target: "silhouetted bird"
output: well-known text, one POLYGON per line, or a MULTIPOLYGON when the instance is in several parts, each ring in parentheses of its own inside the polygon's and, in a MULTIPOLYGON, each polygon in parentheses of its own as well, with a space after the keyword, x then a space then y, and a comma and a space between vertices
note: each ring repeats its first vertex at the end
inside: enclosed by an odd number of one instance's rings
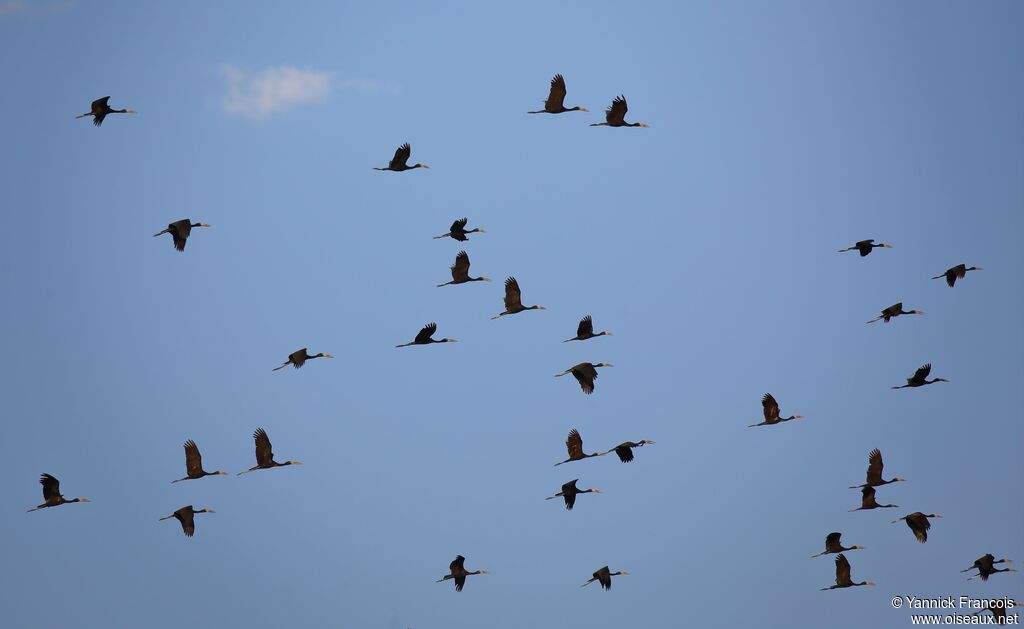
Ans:
POLYGON ((576 365, 555 376, 560 377, 570 373, 577 379, 584 393, 588 394, 592 394, 594 390, 594 383, 597 376, 597 367, 610 367, 614 365, 607 363, 601 363, 593 364, 588 362, 584 362, 576 365))
POLYGON ((650 126, 643 123, 628 123, 624 121, 624 117, 628 110, 627 103, 624 96, 620 95, 614 99, 612 105, 606 109, 606 122, 600 123, 593 123, 589 126, 631 127, 641 127, 646 128, 650 126))
POLYGON ((830 532, 825 539, 825 550, 822 552, 815 555, 811 556, 813 558, 828 554, 840 553, 851 550, 864 549, 864 547, 862 546, 843 547, 840 540, 841 538, 841 532, 830 532))
POLYGON ((374 167, 375 170, 384 171, 394 171, 399 172, 419 168, 430 168, 427 165, 418 163, 410 166, 407 163, 411 155, 411 147, 409 143, 405 143, 397 149, 393 157, 390 161, 388 166, 384 168, 380 168, 374 167))
POLYGON ((429 323, 422 328, 416 336, 414 340, 408 343, 394 346, 398 348, 414 345, 427 345, 435 343, 450 343, 457 342, 456 339, 446 338, 438 340, 431 338, 436 331, 437 326, 436 323, 429 323))
POLYGON ((297 369, 302 367, 306 361, 318 358, 334 358, 333 355, 326 353, 320 353, 313 355, 308 354, 307 348, 303 348, 294 352, 288 356, 288 360, 278 367, 273 369, 273 371, 281 369, 290 364, 297 369))
POLYGON ((931 524, 927 518, 942 518, 942 516, 937 514, 924 514, 921 512, 915 512, 892 521, 894 523, 904 520, 920 543, 926 543, 928 538, 927 531, 931 529, 931 524))
POLYGON ((556 74, 550 83, 550 91, 547 99, 544 103, 544 110, 527 112, 531 114, 548 113, 555 114, 573 111, 578 111, 587 112, 587 109, 578 106, 566 109, 564 106, 564 99, 566 95, 566 85, 562 74, 556 74))
POLYGON ((593 324, 591 315, 585 315, 580 321, 578 327, 576 336, 562 342, 579 341, 586 340, 604 335, 612 335, 612 333, 608 331, 604 331, 595 334, 593 330, 593 324))
POLYGON ((853 582, 851 578, 851 571, 850 564, 843 554, 839 554, 835 559, 836 577, 836 584, 825 588, 821 588, 822 591, 836 589, 846 588, 856 586, 873 586, 877 584, 867 581, 857 582, 853 582))
POLYGON ((168 233, 172 234, 173 244, 178 251, 183 251, 192 228, 197 227, 210 227, 210 225, 203 223, 191 223, 190 219, 182 219, 169 224, 167 228, 153 235, 155 237, 168 233))
POLYGON ((610 572, 609 566, 605 566, 592 574, 592 578, 580 586, 584 587, 597 580, 603 590, 610 590, 612 585, 611 578, 613 576, 629 576, 628 572, 624 571, 610 572))
POLYGON ((891 504, 880 504, 876 502, 875 496, 876 490, 870 486, 864 486, 862 489, 862 503, 861 507, 849 510, 851 512, 859 510, 869 510, 879 508, 895 508, 899 505, 891 504))
POLYGON ((638 442, 627 441, 606 452, 605 454, 615 451, 621 462, 626 463, 633 461, 634 457, 632 450, 634 448, 641 447, 646 444, 654 444, 656 441, 644 439, 638 442))
POLYGON ((214 510, 206 508, 199 510, 194 510, 192 504, 179 509, 170 515, 160 518, 161 521, 172 518, 176 518, 181 524, 184 534, 188 537, 193 537, 195 530, 194 515, 198 513, 214 513, 214 510))
POLYGON ((597 453, 585 454, 583 451, 583 444, 582 437, 575 428, 570 430, 565 443, 569 458, 561 462, 555 464, 555 466, 570 462, 582 460, 586 458, 602 456, 608 453, 595 452, 597 453))
POLYGON ((212 475, 228 475, 225 471, 205 472, 202 467, 202 460, 200 452, 195 442, 190 439, 184 443, 185 457, 187 476, 171 482, 171 484, 191 479, 199 479, 205 476, 212 475))
POLYGON ((982 270, 982 268, 973 266, 968 268, 965 264, 960 264, 949 269, 942 275, 933 277, 932 279, 945 279, 949 287, 953 287, 958 279, 964 279, 968 271, 977 271, 982 270))
POLYGON ((34 508, 27 510, 27 513, 45 508, 58 506, 63 504, 72 503, 79 503, 90 502, 90 500, 83 498, 66 499, 60 494, 59 480, 49 474, 43 473, 39 481, 42 486, 44 499, 44 503, 34 508))
POLYGON ((488 570, 478 570, 471 572, 467 571, 464 567, 465 556, 459 555, 450 563, 450 573, 436 582, 442 582, 454 578, 456 591, 462 591, 466 581, 466 577, 470 575, 487 574, 488 570))
POLYGON ((779 406, 775 399, 770 393, 766 393, 762 399, 764 421, 760 423, 748 426, 749 427, 756 427, 766 425, 772 425, 791 420, 804 418, 800 415, 793 415, 789 417, 780 417, 780 413, 779 406))
POLYGON ((869 453, 869 464, 866 473, 866 483, 858 486, 851 486, 850 488, 876 487, 891 483, 905 481, 907 480, 898 476, 890 480, 883 480, 882 475, 884 465, 880 450, 876 448, 869 453))
POLYGON ((998 560, 991 554, 986 554, 974 562, 971 567, 963 570, 960 572, 968 572, 974 569, 978 569, 978 574, 971 576, 969 580, 979 577, 986 582, 991 575, 1001 572, 1017 572, 1012 568, 999 569, 995 568, 995 564, 1002 563, 1012 563, 1012 560, 1004 558, 998 560))
POLYGON ((448 233, 433 237, 435 239, 450 237, 455 240, 460 241, 468 241, 467 235, 473 233, 486 233, 485 228, 475 228, 471 230, 466 230, 465 227, 468 222, 468 218, 464 218, 454 221, 448 233))
POLYGON ((936 378, 931 380, 927 380, 932 368, 930 362, 917 369, 913 376, 907 379, 907 384, 899 386, 893 386, 892 389, 913 388, 940 382, 950 382, 943 378, 936 378))
POLYGON ((858 251, 861 257, 867 256, 872 252, 873 248, 891 248, 891 245, 882 243, 875 244, 873 239, 869 239, 865 240, 859 241, 853 246, 845 249, 838 250, 838 252, 845 252, 854 250, 858 251))
POLYGON ((582 490, 577 488, 577 483, 579 479, 575 479, 562 485, 561 491, 552 496, 546 498, 546 500, 554 499, 559 497, 563 497, 566 509, 571 510, 573 509, 577 495, 587 493, 602 493, 600 489, 592 488, 582 490))
POLYGON ((903 306, 902 301, 882 310, 880 316, 866 323, 870 324, 882 320, 887 323, 893 318, 902 315, 919 315, 924 314, 924 311, 919 310, 905 311, 902 310, 903 306))
POLYGON ((302 464, 298 461, 287 461, 283 463, 279 463, 273 460, 272 445, 266 432, 261 428, 257 428, 253 435, 255 442, 255 454, 257 465, 247 470, 237 473, 240 475, 260 469, 267 469, 280 466, 295 465, 302 464))
POLYGON ((515 314, 528 310, 546 310, 544 306, 535 305, 531 306, 523 306, 521 299, 521 292, 517 280, 513 277, 508 277, 505 282, 505 294, 504 298, 505 310, 491 318, 493 320, 503 316, 515 314))
POLYGON ((470 261, 467 251, 461 251, 457 254, 455 262, 450 268, 453 280, 436 286, 439 287, 461 284, 469 282, 482 281, 488 282, 493 281, 487 277, 469 277, 470 261))
POLYGON ((76 116, 76 118, 81 118, 89 116, 94 116, 93 124, 96 126, 101 126, 106 116, 113 113, 137 113, 132 109, 124 109, 116 110, 111 108, 108 103, 110 96, 108 96, 95 100, 91 104, 91 112, 76 116))

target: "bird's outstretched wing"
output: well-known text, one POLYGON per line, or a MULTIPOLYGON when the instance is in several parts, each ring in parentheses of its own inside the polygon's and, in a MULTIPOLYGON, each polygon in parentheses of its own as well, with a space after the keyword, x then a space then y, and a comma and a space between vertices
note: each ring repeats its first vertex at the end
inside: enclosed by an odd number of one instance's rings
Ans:
POLYGON ((470 260, 467 251, 461 251, 456 255, 455 264, 451 266, 451 269, 453 280, 463 280, 469 278, 470 260))
POLYGON ((612 105, 606 109, 606 122, 609 124, 624 124, 624 117, 628 110, 627 102, 624 96, 620 95, 614 99, 612 105))
POLYGON ((884 464, 880 450, 876 448, 871 451, 869 455, 869 463, 866 475, 866 482, 870 484, 878 483, 882 481, 882 475, 884 464))
POLYGON ((437 325, 432 322, 423 327, 416 336, 414 342, 417 343, 424 343, 429 342, 431 338, 436 331, 437 325))
POLYGON ((409 158, 411 155, 411 147, 409 143, 405 143, 398 148, 389 164, 389 168, 395 169, 405 167, 409 158))
POLYGON ((507 311, 518 309, 522 307, 520 287, 515 277, 508 277, 505 282, 505 290, 504 303, 507 311))
POLYGON ((463 218, 454 221, 450 229, 451 232, 456 232, 464 230, 468 222, 468 218, 463 218))
POLYGON ((587 336, 593 333, 593 324, 591 315, 587 315, 581 319, 578 326, 577 335, 578 337, 582 337, 587 336))
POLYGON ((583 443, 582 438, 578 431, 574 428, 568 434, 566 441, 566 445, 568 453, 570 459, 574 459, 581 458, 583 454, 583 443))
POLYGON ((825 542, 826 549, 834 547, 840 545, 841 536, 841 532, 832 532, 827 535, 825 542))
POLYGON ((258 465, 266 465, 271 463, 273 459, 272 445, 265 430, 261 428, 257 428, 253 435, 255 442, 255 454, 258 465))
POLYGON ((45 473, 40 476, 40 483, 42 484, 44 500, 48 502, 53 499, 60 497, 59 480, 49 474, 45 473))
POLYGON ((762 398, 763 412, 765 420, 770 422, 779 418, 779 406, 775 399, 770 393, 766 393, 762 398))
POLYGON ((564 99, 566 95, 566 85, 562 74, 557 74, 551 79, 549 96, 545 102, 545 109, 549 111, 559 111, 564 108, 564 99))
POLYGON ((200 450, 194 441, 191 439, 185 442, 184 446, 186 462, 186 468, 188 476, 196 476, 202 474, 202 462, 200 450))
POLYGON ((927 379, 933 366, 929 363, 924 365, 918 369, 916 371, 912 379, 916 381, 923 380, 927 379))
POLYGON ((456 571, 460 571, 464 569, 464 565, 465 557, 461 555, 457 555, 457 556, 450 564, 450 572, 455 573, 456 571))
POLYGON ((839 554, 835 559, 836 571, 836 579, 837 583, 844 583, 850 581, 851 569, 850 564, 843 554, 839 554))
POLYGON ((633 461, 634 455, 630 446, 624 444, 615 448, 614 450, 621 462, 627 463, 633 461))

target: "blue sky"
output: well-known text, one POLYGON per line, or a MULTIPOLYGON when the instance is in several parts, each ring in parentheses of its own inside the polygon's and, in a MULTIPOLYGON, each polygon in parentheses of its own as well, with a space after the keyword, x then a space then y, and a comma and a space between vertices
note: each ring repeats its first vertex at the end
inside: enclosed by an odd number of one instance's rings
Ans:
POLYGON ((901 626, 910 620, 888 604, 893 595, 1024 596, 1021 574, 969 582, 958 571, 986 552, 1024 560, 1022 375, 1024 106, 1022 6, 1009 2, 758 2, 521 4, 502 8, 448 3, 348 4, 56 2, 0 1, 0 66, 6 87, 0 202, 8 228, 0 266, 5 291, 2 460, 5 619, 17 627, 172 627, 184 615, 202 626, 440 628, 760 626, 901 626), (207 469, 241 470, 254 465, 251 432, 265 427, 279 460, 298 459, 304 466, 182 483, 184 440, 198 442, 207 469), (549 309, 490 321, 502 309, 500 281, 437 289, 460 248, 469 250, 475 275, 519 278, 525 300, 549 309), (834 578, 831 558, 810 559, 833 529, 868 549, 848 554, 855 576, 880 587, 820 593, 834 578), (643 438, 657 440, 627 466, 610 457, 553 468, 571 427, 580 429, 588 452, 643 438), (886 458, 886 474, 910 479, 878 493, 901 508, 855 514, 868 451, 877 446, 886 458), (555 72, 567 77, 568 101, 592 112, 533 117, 555 72), (94 501, 25 515, 42 499, 36 477, 46 471, 60 478, 64 494, 94 501), (213 226, 195 233, 183 255, 151 234, 184 216, 213 226), (435 582, 456 554, 492 574, 472 578, 462 594, 435 582), (592 397, 556 373, 583 360, 608 363, 592 397), (644 129, 590 128, 620 92, 644 129), (754 431, 766 390, 804 421, 754 431), (574 477, 605 492, 581 497, 572 513, 543 498, 574 477), (916 510, 941 513, 925 546, 891 519, 916 510), (138 115, 110 116, 101 129, 73 117, 104 95, 138 115), (193 540, 159 518, 186 504, 218 510, 199 517, 193 540), (952 382, 915 390, 890 391, 926 361, 952 382), (465 243, 430 239, 462 215, 489 231, 465 243), (430 320, 458 344, 394 349, 430 320), (376 172, 406 140, 428 171, 376 172), (605 564, 630 571, 607 593, 577 586, 605 564), (289 352, 303 346, 339 357, 272 373, 289 352), (614 337, 562 345, 585 313, 614 337), (897 300, 928 313, 868 327, 863 323, 897 300), (952 289, 929 278, 960 262, 985 267, 952 289), (895 246, 864 259, 835 250, 872 236, 895 246))

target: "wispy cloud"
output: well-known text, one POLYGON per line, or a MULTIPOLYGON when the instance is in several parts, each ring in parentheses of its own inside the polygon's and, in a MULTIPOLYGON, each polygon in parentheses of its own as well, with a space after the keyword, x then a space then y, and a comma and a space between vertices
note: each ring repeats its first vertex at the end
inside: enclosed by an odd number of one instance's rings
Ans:
POLYGON ((330 77, 327 73, 314 70, 304 70, 286 66, 270 67, 258 73, 246 73, 235 65, 225 64, 221 69, 227 83, 227 93, 222 102, 224 111, 256 119, 262 119, 274 114, 283 112, 302 105, 322 101, 330 90, 330 77))

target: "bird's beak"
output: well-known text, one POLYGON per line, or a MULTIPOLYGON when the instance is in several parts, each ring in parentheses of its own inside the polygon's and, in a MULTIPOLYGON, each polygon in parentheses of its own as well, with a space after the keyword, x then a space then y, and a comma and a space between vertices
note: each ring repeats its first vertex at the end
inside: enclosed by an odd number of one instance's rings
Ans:
POLYGON ((483 277, 482 280, 483 281, 489 282, 493 281, 492 279, 487 277, 483 277))
POLYGON ((642 128, 650 128, 650 125, 642 123, 639 126, 642 128))
POLYGON ((939 518, 943 518, 943 516, 938 514, 934 514, 934 515, 930 517, 939 518))
POLYGON ((487 231, 486 229, 482 228, 477 228, 477 231, 480 233, 486 233, 487 231))
POLYGON ((540 310, 546 310, 546 307, 542 306, 538 306, 537 309, 540 310))
POLYGON ((216 513, 215 510, 208 508, 206 510, 207 513, 216 513))
POLYGON ((583 112, 588 112, 589 114, 589 109, 582 107, 580 107, 579 110, 583 112))
POLYGON ((329 358, 335 358, 335 356, 330 354, 325 353, 324 356, 324 357, 329 358))
POLYGON ((631 574, 626 571, 619 571, 621 572, 621 576, 628 576, 631 574))
POLYGON ((425 168, 429 169, 430 168, 429 166, 425 164, 421 164, 421 168, 425 168))
POLYGON ((79 502, 91 502, 91 499, 81 498, 80 497, 79 502))
POLYGON ((602 363, 602 366, 607 367, 612 367, 615 365, 608 363, 602 363))
POLYGON ((128 108, 127 107, 125 113, 137 113, 136 110, 128 108))
POLYGON ((290 464, 295 465, 300 465, 303 464, 299 461, 290 461, 290 464))
POLYGON ((613 333, 609 331, 605 331, 605 335, 611 336, 614 335, 613 333))
POLYGON ((200 227, 210 227, 210 225, 209 224, 201 223, 200 222, 200 227))
POLYGON ((600 489, 594 488, 592 488, 592 493, 603 493, 600 489))
POLYGON ((487 570, 483 570, 483 569, 479 571, 481 572, 479 573, 484 574, 489 574, 489 571, 487 570))

